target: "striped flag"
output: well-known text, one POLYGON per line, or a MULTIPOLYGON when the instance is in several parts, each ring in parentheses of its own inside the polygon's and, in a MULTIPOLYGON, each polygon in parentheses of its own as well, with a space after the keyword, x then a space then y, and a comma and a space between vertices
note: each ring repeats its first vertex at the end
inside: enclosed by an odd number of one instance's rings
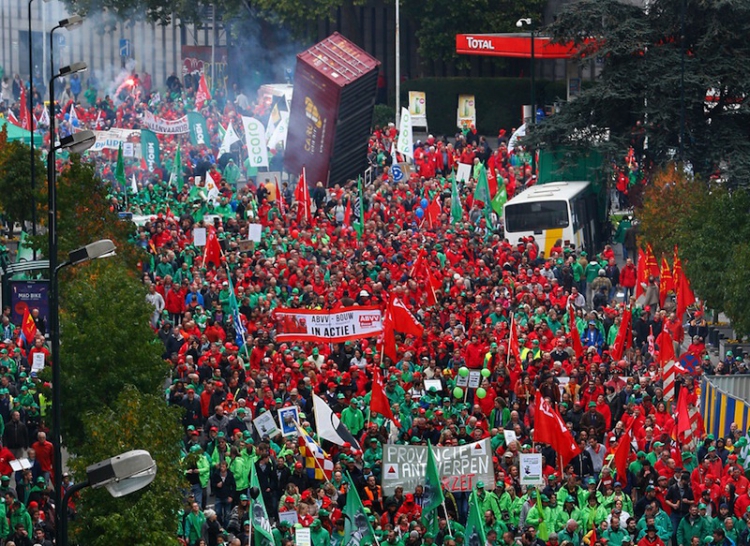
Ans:
POLYGON ((686 373, 685 369, 677 365, 677 361, 675 356, 672 338, 665 328, 659 335, 656 340, 659 350, 659 361, 662 366, 663 387, 664 399, 668 401, 674 399, 675 391, 675 375, 678 373, 686 373))
POLYGON ((308 477, 312 479, 330 481, 334 467, 333 463, 329 456, 306 431, 297 424, 299 447, 300 454, 304 457, 304 464, 308 477))

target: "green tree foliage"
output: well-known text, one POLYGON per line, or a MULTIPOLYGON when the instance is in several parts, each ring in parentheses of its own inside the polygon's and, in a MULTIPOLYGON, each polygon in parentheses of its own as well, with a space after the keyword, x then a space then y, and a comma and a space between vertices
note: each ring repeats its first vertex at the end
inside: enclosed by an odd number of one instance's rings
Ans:
POLYGON ((684 115, 685 124, 684 157, 705 180, 718 170, 734 184, 746 184, 750 179, 750 44, 746 39, 746 30, 750 21, 750 3, 743 0, 724 0, 709 2, 694 0, 656 0, 649 2, 647 10, 618 0, 580 0, 568 4, 548 30, 558 42, 577 44, 579 61, 588 62, 595 58, 603 60, 603 68, 596 84, 584 90, 577 99, 565 105, 560 113, 537 126, 533 139, 536 144, 587 147, 606 136, 608 140, 599 146, 613 158, 622 158, 633 139, 633 130, 637 122, 643 123, 648 141, 648 157, 655 165, 665 165, 679 149, 682 105, 681 94, 682 38, 681 23, 684 5, 684 115), (717 100, 707 106, 705 100, 708 90, 715 90, 717 100))
POLYGON ((32 193, 31 184, 31 167, 29 146, 19 141, 9 142, 7 138, 7 128, 3 127, 0 133, 0 208, 5 216, 9 223, 31 221, 33 208, 34 198, 39 202, 40 196, 39 187, 45 185, 45 170, 43 164, 36 153, 35 176, 37 188, 36 193, 32 193))
POLYGON ((88 446, 90 439, 84 433, 84 420, 87 413, 110 408, 125 385, 132 385, 145 394, 157 394, 167 374, 167 366, 161 358, 161 347, 157 342, 147 320, 152 309, 145 300, 146 292, 139 280, 118 261, 105 259, 77 267, 73 274, 61 282, 61 357, 63 376, 63 430, 66 443, 76 453, 88 446))
MULTIPOLYGON (((109 192, 108 186, 97 177, 92 166, 82 161, 79 155, 71 155, 69 160, 56 178, 58 212, 57 216, 59 259, 64 260, 69 252, 96 240, 105 238, 113 240, 117 246, 117 257, 113 259, 134 271, 139 260, 146 256, 135 245, 127 243, 133 227, 130 223, 120 221, 117 214, 109 208, 107 197, 109 192)), ((34 243, 46 255, 48 247, 47 235, 39 235, 34 243)), ((42 193, 44 213, 39 216, 42 222, 47 223, 47 188, 45 183, 42 193)))
POLYGON ((119 499, 112 498, 105 489, 83 489, 78 506, 80 515, 70 526, 73 542, 95 546, 109 546, 115 544, 137 546, 176 545, 177 515, 181 502, 182 474, 180 470, 180 428, 173 426, 179 418, 177 410, 165 406, 163 396, 144 394, 133 387, 126 387, 117 394, 113 393, 109 406, 87 414, 84 420, 87 445, 71 463, 77 476, 83 476, 87 466, 132 449, 148 449, 157 464, 157 472, 154 482, 144 490, 119 499))

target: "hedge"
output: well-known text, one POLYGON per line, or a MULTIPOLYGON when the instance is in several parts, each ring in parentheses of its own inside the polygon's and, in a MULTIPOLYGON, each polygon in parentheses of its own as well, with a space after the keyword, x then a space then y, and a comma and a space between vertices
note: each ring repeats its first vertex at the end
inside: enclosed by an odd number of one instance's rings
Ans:
MULTIPOLYGON (((427 113, 430 133, 437 134, 454 135, 458 130, 456 126, 456 114, 459 94, 474 94, 477 113, 477 129, 480 134, 495 136, 501 128, 509 130, 521 124, 521 109, 523 104, 528 104, 530 99, 530 87, 528 79, 516 78, 425 78, 404 82, 401 87, 402 105, 408 105, 408 91, 422 91, 426 93, 427 113)), ((537 80, 535 83, 537 103, 548 105, 566 97, 566 81, 537 80)))

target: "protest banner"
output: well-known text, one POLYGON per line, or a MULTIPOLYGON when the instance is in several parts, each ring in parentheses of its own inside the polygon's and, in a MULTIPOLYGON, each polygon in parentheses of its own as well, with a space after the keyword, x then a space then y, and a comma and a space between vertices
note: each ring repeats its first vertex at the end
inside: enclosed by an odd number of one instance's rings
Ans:
POLYGON ((342 308, 334 311, 277 308, 273 313, 276 327, 276 338, 277 342, 296 341, 308 341, 326 343, 344 342, 378 335, 382 330, 382 316, 379 308, 372 306, 342 308))
POLYGON ((190 125, 188 121, 188 117, 184 116, 175 120, 170 120, 157 117, 149 111, 144 111, 141 121, 142 126, 158 134, 184 134, 190 132, 190 125))
MULTIPOLYGON (((477 481, 484 481, 486 489, 494 489, 495 483, 491 448, 488 438, 480 441, 460 446, 433 447, 439 476, 446 489, 453 492, 471 491, 475 486, 477 481)), ((405 491, 413 491, 417 485, 424 485, 427 460, 427 446, 386 444, 383 449, 382 478, 383 495, 392 495, 397 486, 402 486, 405 491)))

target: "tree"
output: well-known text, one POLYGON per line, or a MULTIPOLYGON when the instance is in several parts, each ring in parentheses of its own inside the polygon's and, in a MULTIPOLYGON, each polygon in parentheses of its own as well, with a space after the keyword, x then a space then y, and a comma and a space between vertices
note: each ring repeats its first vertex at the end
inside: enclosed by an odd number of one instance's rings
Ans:
POLYGON ((576 44, 578 61, 589 62, 593 58, 602 59, 603 66, 597 82, 563 107, 560 113, 537 125, 531 137, 533 144, 587 148, 596 142, 612 158, 623 158, 629 146, 642 147, 643 137, 647 138, 646 158, 649 165, 663 166, 681 151, 680 135, 684 126, 683 157, 705 180, 718 172, 735 186, 750 183, 750 44, 746 39, 746 29, 750 21, 750 4, 742 0, 722 0, 711 2, 692 0, 653 0, 646 9, 617 0, 580 0, 567 5, 547 30, 557 42, 576 44), (716 101, 707 103, 707 93, 715 93, 716 101), (684 34, 681 23, 684 18, 684 34))
MULTIPOLYGON (((6 126, 0 132, 0 207, 10 225, 16 222, 21 223, 32 220, 33 204, 40 201, 40 191, 32 192, 31 185, 30 152, 28 146, 19 141, 8 142, 6 126)), ((44 166, 36 152, 35 176, 37 188, 44 186, 45 174, 44 166)))
POLYGON ((146 290, 133 273, 115 259, 106 259, 79 266, 61 284, 61 338, 62 390, 64 399, 62 428, 68 448, 79 454, 89 447, 90 439, 84 433, 85 427, 84 419, 90 412, 112 409, 117 395, 130 384, 145 394, 158 394, 169 369, 161 357, 162 349, 149 325, 148 319, 152 309, 145 300, 146 290))
POLYGON ((182 489, 186 486, 180 466, 180 428, 174 425, 180 417, 176 409, 166 407, 163 397, 142 393, 130 385, 124 389, 110 402, 111 406, 85 414, 83 433, 88 438, 86 448, 70 461, 76 475, 81 477, 87 466, 132 449, 147 449, 157 464, 157 472, 154 482, 142 491, 115 500, 105 489, 83 489, 78 505, 80 517, 71 523, 73 538, 79 543, 94 546, 109 546, 113 544, 128 544, 132 546, 177 545, 177 516, 181 503, 182 489))

